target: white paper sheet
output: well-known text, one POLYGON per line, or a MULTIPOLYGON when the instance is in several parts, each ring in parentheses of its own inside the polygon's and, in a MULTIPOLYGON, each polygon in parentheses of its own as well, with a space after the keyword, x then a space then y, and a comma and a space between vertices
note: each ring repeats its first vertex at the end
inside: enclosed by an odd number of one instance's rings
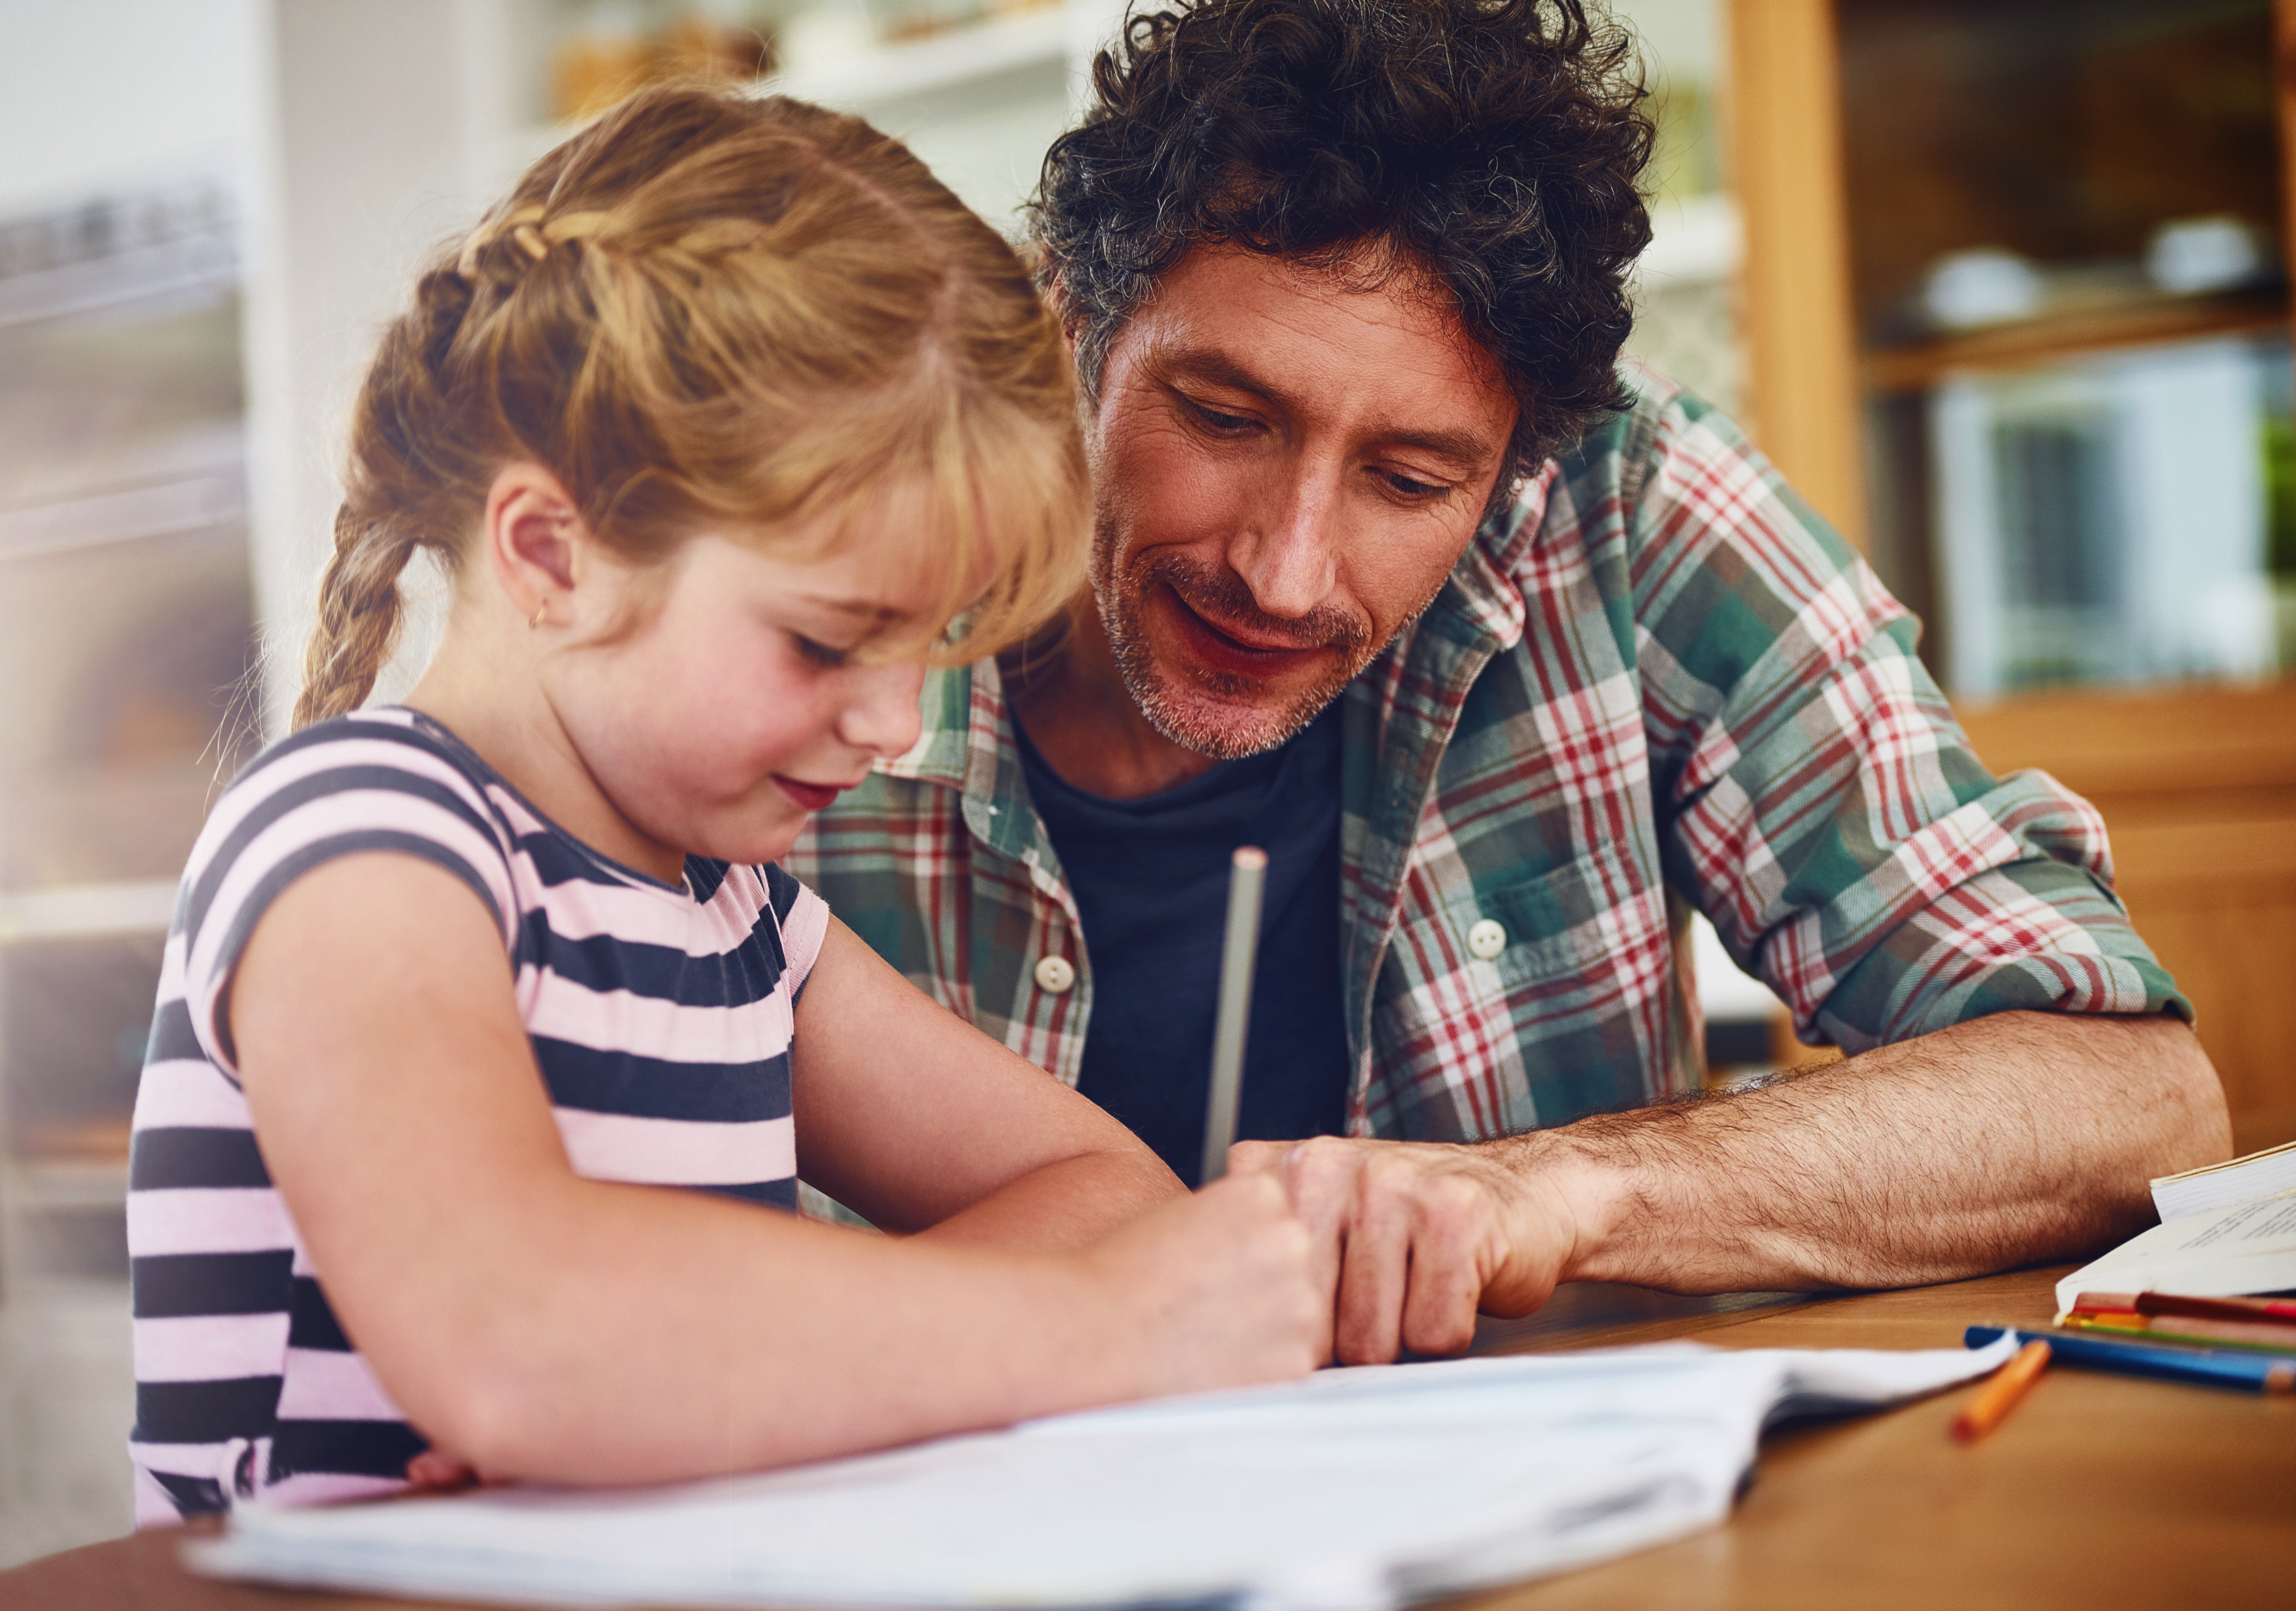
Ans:
POLYGON ((1720 1351, 1688 1344, 1331 1371, 1292 1385, 1156 1401, 773 1474, 652 1490, 578 1493, 527 1489, 322 1510, 242 1509, 223 1538, 186 1549, 200 1571, 295 1584, 545 1607, 1109 1607, 1219 1600, 1262 1611, 1382 1611, 1405 1601, 1546 1574, 1677 1537, 1725 1516, 1766 1422, 1786 1415, 1873 1408, 1968 1379, 1998 1364, 2015 1345, 2007 1336, 1988 1351, 1720 1351))

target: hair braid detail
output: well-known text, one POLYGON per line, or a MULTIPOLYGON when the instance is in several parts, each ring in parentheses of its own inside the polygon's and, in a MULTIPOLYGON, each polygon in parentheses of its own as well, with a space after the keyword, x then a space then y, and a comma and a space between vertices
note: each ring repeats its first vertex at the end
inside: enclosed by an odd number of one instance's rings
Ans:
POLYGON ((917 641, 887 648, 966 660, 1018 641, 1067 604, 1084 579, 1089 494, 1062 337, 1009 247, 899 144, 860 120, 784 98, 659 88, 634 96, 538 160, 502 203, 418 278, 411 308, 386 329, 351 416, 344 497, 296 711, 297 726, 345 713, 367 697, 401 630, 397 583, 416 548, 431 549, 457 586, 495 481, 507 464, 532 463, 557 478, 592 540, 631 567, 650 571, 705 530, 776 553, 800 527, 884 544, 927 588, 917 641))
POLYGON ((307 646, 302 689, 294 710, 292 726, 298 729, 356 710, 363 703, 396 645, 404 617, 398 579, 422 542, 389 523, 365 520, 347 502, 340 507, 334 523, 335 547, 321 585, 316 626, 307 646))

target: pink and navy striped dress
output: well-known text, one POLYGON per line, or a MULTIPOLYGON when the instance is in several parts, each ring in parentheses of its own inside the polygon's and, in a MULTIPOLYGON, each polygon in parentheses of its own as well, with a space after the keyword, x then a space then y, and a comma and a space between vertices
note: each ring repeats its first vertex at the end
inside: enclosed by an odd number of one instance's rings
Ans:
POLYGON ((781 869, 688 859, 682 888, 662 884, 601 856, 545 818, 449 732, 419 712, 387 707, 316 725, 266 750, 222 795, 193 851, 179 892, 135 1113, 128 1204, 137 1403, 132 1438, 141 1525, 222 1510, 242 1498, 297 1504, 382 1493, 402 1486, 407 1460, 425 1447, 343 1332, 265 1165, 219 1015, 245 941, 271 902, 300 875, 343 855, 385 851, 427 859, 459 877, 495 917, 514 971, 514 991, 572 1168, 587 1178, 693 1187, 789 1210, 797 1201, 790 1065, 793 1003, 827 931, 827 906, 781 869))

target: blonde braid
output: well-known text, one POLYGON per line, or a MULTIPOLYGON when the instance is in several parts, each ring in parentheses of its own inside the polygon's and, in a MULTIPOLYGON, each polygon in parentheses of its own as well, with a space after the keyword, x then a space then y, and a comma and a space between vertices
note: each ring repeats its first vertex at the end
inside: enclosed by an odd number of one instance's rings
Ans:
POLYGON ((368 697, 400 634, 399 580, 416 548, 430 549, 452 579, 483 524, 488 490, 505 465, 530 462, 557 478, 593 541, 649 576, 697 531, 734 534, 772 551, 799 529, 875 533, 892 488, 922 487, 930 508, 903 512, 900 563, 917 566, 931 594, 918 641, 888 647, 970 659, 1018 640, 1066 605, 1083 580, 1089 494, 1062 336, 1008 246, 897 143, 857 119, 791 101, 665 87, 635 95, 540 160, 479 227, 448 246, 416 284, 413 306, 386 330, 351 416, 344 495, 295 717, 299 727, 351 711, 368 697), (940 628, 963 610, 962 640, 944 640, 940 628))
POLYGON ((354 711, 363 703, 396 645, 404 616, 398 580, 421 543, 384 523, 363 520, 347 502, 340 508, 334 524, 335 547, 321 586, 317 620, 306 648, 302 688, 294 710, 292 726, 297 729, 354 711))

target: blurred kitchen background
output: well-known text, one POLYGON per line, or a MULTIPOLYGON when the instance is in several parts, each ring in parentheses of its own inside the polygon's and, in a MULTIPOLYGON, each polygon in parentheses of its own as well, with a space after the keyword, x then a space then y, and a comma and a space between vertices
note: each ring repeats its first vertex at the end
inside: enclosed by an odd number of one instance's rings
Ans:
MULTIPOLYGON (((128 1114, 176 872, 215 790, 282 722, 334 505, 334 435, 372 338, 430 251, 576 122, 652 74, 706 71, 855 109, 905 137, 970 204, 1008 229, 1123 6, 1110 0, 0 0, 0 1566, 125 1530, 131 1395, 122 1202, 128 1114)), ((2265 0, 1620 0, 1644 42, 1662 136, 1633 353, 1733 412, 1929 624, 1923 651, 1995 769, 2043 765, 2103 808, 2135 917, 2195 999, 2246 1149, 2296 1137, 2296 438, 2291 422, 2287 48, 2296 4, 2265 0)), ((1802 1056, 1766 990, 1735 971, 1706 933, 1697 949, 1717 1082, 1802 1056)))

